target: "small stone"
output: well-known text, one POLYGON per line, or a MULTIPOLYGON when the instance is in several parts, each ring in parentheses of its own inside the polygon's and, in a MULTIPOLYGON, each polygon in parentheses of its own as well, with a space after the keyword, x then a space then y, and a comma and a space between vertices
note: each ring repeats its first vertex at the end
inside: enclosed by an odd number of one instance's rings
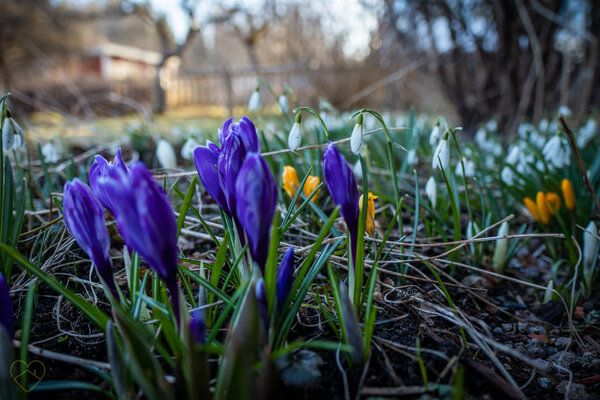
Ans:
POLYGON ((535 360, 535 366, 537 369, 546 371, 550 370, 551 366, 551 364, 549 361, 539 358, 535 360))
POLYGON ((519 322, 518 324, 518 328, 519 332, 523 333, 525 332, 527 328, 527 324, 522 322, 519 322))
POLYGON ((554 355, 559 350, 556 347, 550 346, 546 348, 547 355, 548 354, 550 356, 554 355))
MULTIPOLYGON (((564 368, 568 369, 570 365, 578 360, 578 357, 574 353, 567 351, 561 351, 563 352, 558 352, 547 359, 547 360, 555 363, 564 368)), ((565 371, 558 368, 556 369, 563 374, 565 371)))
POLYGON ((585 385, 571 382, 569 387, 569 380, 565 380, 560 382, 556 389, 559 393, 564 394, 567 390, 568 386, 568 398, 574 400, 584 399, 587 398, 587 394, 585 390, 585 385))
POLYGON ((497 335, 503 334, 503 331, 501 327, 497 327, 495 328, 494 328, 492 332, 497 335))
POLYGON ((543 377, 539 377, 537 381, 540 387, 545 389, 549 387, 551 383, 551 381, 549 378, 543 377))
POLYGON ((502 323, 501 326, 504 332, 509 332, 513 330, 513 324, 507 323, 502 323))

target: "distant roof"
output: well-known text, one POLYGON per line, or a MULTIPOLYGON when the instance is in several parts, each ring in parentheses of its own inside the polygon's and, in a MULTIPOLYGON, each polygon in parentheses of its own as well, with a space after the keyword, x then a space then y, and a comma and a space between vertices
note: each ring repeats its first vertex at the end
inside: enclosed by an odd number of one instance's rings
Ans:
POLYGON ((143 49, 138 47, 134 47, 115 43, 110 42, 92 47, 85 53, 91 56, 104 56, 115 57, 137 61, 155 65, 161 61, 161 54, 157 52, 143 49))

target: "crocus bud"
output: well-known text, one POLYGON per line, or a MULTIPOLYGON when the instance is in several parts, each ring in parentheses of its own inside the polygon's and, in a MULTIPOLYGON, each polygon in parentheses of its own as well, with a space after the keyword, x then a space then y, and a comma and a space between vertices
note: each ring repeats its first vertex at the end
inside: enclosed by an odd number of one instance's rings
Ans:
POLYGON ((548 204, 545 194, 543 192, 539 191, 536 196, 536 204, 539 215, 539 219, 542 224, 548 226, 550 222, 550 218, 551 216, 548 204))
POLYGON ((235 184, 236 212, 237 219, 244 230, 249 243, 249 250, 252 258, 263 272, 267 260, 271 227, 277 202, 277 187, 266 161, 257 153, 249 153, 246 158, 240 170, 235 184))
MULTIPOLYGON (((367 211, 365 225, 365 231, 371 236, 373 236, 375 228, 374 219, 375 211, 374 200, 378 198, 378 197, 369 192, 367 202, 367 211)), ((363 207, 363 195, 361 195, 359 199, 359 208, 362 213, 363 207)))
POLYGON ((252 93, 249 99, 248 107, 250 111, 258 111, 261 107, 261 100, 258 86, 252 93))
POLYGON ((448 169, 449 161, 449 151, 448 132, 446 132, 436 148, 433 155, 432 166, 433 169, 440 168, 446 170, 448 169))
POLYGON ((21 128, 18 124, 11 116, 5 118, 2 128, 2 138, 3 152, 7 152, 12 149, 15 149, 22 146, 24 142, 24 136, 23 132, 21 128))
POLYGON ((434 177, 432 175, 428 180, 426 184, 425 190, 431 204, 433 210, 434 209, 435 210, 437 202, 437 185, 434 177))
POLYGON ((561 202, 559 197, 556 193, 552 192, 547 192, 546 195, 546 199, 548 203, 548 209, 551 215, 553 216, 559 211, 561 202))
POLYGON ((192 339, 196 344, 204 344, 206 341, 206 326, 205 315, 204 310, 197 309, 192 311, 189 322, 189 332, 192 339))
POLYGON ((574 191, 571 182, 567 179, 563 179, 561 182, 561 189, 565 203, 565 207, 570 211, 574 211, 576 204, 576 200, 574 191))
POLYGON ((536 221, 541 223, 541 219, 540 214, 538 210, 536 202, 532 199, 528 197, 524 197, 524 204, 531 215, 534 219, 536 221))
POLYGON ((176 154, 173 148, 170 143, 163 139, 160 139, 157 145, 156 154, 159 162, 163 169, 174 169, 177 167, 177 163, 176 154))
POLYGON ((287 113, 289 109, 289 105, 287 96, 285 94, 281 94, 278 98, 278 104, 282 113, 287 113))
MULTIPOLYGON (((503 273, 506 260, 506 255, 508 247, 508 239, 497 239, 496 245, 493 256, 493 264, 494 270, 498 273, 503 273)), ((506 236, 509 231, 509 226, 507 222, 503 222, 498 231, 497 236, 506 236)))
POLYGON ((0 272, 0 329, 4 329, 8 334, 8 336, 12 338, 14 332, 13 311, 13 307, 9 292, 9 288, 7 283, 5 279, 0 272))
POLYGON ((291 199, 295 196, 296 192, 300 185, 298 178, 297 173, 294 167, 287 165, 289 166, 284 166, 284 170, 282 175, 282 179, 283 187, 285 191, 291 199))
POLYGON ((182 147, 181 152, 182 159, 189 160, 193 158, 194 149, 199 145, 197 141, 193 138, 188 138, 182 147))
POLYGON ((220 181, 219 172, 217 169, 217 165, 220 152, 219 148, 211 142, 207 142, 207 146, 199 146, 194 151, 194 160, 195 166, 201 181, 206 191, 223 210, 229 215, 231 215, 223 189, 220 181))
POLYGON ((76 178, 74 180, 66 183, 64 188, 63 215, 65 225, 77 243, 90 258, 98 273, 113 294, 117 295, 116 288, 113 277, 112 261, 109 256, 110 241, 104 218, 104 211, 101 205, 87 185, 76 178))
POLYGON ((88 175, 89 183, 92 191, 103 207, 110 211, 114 216, 114 207, 112 204, 113 199, 115 198, 113 194, 103 190, 98 184, 99 177, 106 177, 110 175, 112 170, 117 169, 121 170, 121 171, 126 174, 130 173, 122 157, 121 150, 119 147, 113 161, 109 162, 100 155, 96 155, 95 159, 90 168, 88 175))
MULTIPOLYGON (((305 184, 303 190, 304 195, 307 197, 319 186, 320 182, 320 178, 315 176, 308 176, 305 182, 305 184)), ((313 196, 311 200, 315 204, 317 199, 319 192, 320 194, 320 188, 313 196)))
POLYGON ((356 259, 357 234, 359 210, 359 195, 356 180, 352 169, 334 144, 329 142, 323 156, 323 171, 325 182, 335 205, 340 207, 340 212, 346 223, 351 239, 352 260, 356 259))
POLYGON ((351 150, 354 154, 358 155, 362 149, 363 145, 363 126, 362 121, 363 119, 362 114, 359 114, 357 121, 352 132, 350 142, 351 146, 351 150))
POLYGON ((286 251, 279 265, 276 278, 276 295, 278 308, 281 312, 287 300, 293 283, 294 265, 294 249, 292 245, 286 251))
POLYGON ((302 137, 301 136, 301 115, 299 112, 296 116, 295 122, 293 125, 288 137, 288 145, 290 150, 294 151, 300 146, 302 137))

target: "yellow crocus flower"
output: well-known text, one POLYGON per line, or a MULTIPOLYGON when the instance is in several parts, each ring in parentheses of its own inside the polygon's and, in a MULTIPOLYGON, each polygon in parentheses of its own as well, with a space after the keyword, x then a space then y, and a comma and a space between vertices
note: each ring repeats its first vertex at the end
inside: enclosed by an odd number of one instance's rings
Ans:
POLYGON ((529 197, 525 197, 524 199, 524 203, 526 207, 532 216, 537 222, 541 222, 540 215, 535 201, 529 197))
POLYGON ((297 189, 300 186, 296 170, 291 166, 284 166, 284 170, 282 175, 282 179, 283 187, 285 191, 291 199, 295 196, 297 189))
MULTIPOLYGON (((374 200, 378 198, 378 197, 369 192, 368 196, 367 207, 367 213, 366 218, 365 231, 371 236, 373 236, 375 228, 374 221, 375 209, 374 200)), ((363 195, 361 195, 359 201, 359 205, 361 212, 363 207, 363 195)))
POLYGON ((572 184, 569 179, 563 179, 561 183, 561 188, 563 196, 565 203, 565 207, 570 211, 574 211, 576 204, 576 200, 572 184))
POLYGON ((536 203, 540 218, 540 222, 545 225, 549 225, 551 215, 550 214, 548 201, 543 191, 539 191, 536 196, 536 203))
MULTIPOLYGON (((303 191, 304 195, 308 197, 317 187, 320 183, 320 178, 315 176, 308 176, 304 185, 303 191)), ((317 197, 320 192, 320 188, 313 196, 311 200, 315 203, 316 203, 317 197)))
POLYGON ((551 215, 553 216, 559 211, 561 203, 560 197, 556 193, 552 192, 547 192, 546 195, 546 199, 548 202, 548 209, 551 215))

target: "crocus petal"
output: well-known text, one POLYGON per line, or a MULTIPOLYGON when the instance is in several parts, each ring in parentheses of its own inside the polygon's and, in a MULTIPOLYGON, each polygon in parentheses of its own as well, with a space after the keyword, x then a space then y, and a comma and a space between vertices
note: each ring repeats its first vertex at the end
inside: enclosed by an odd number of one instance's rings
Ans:
POLYGON ((269 237, 277 200, 277 188, 273 177, 264 159, 257 153, 249 153, 246 158, 240 170, 235 183, 236 213, 238 221, 245 232, 249 243, 249 249, 253 259, 263 271, 267 259, 269 243, 269 237))
POLYGON ((12 338, 14 332, 13 311, 13 307, 9 292, 9 288, 7 283, 5 279, 0 272, 0 328, 6 329, 8 336, 12 338))
POLYGON ((222 147, 230 133, 230 127, 234 120, 234 117, 232 117, 225 121, 225 122, 222 127, 221 131, 219 133, 219 140, 222 147))
POLYGON ((110 211, 114 216, 114 208, 112 204, 112 200, 114 197, 111 192, 101 189, 98 184, 98 179, 103 176, 108 176, 113 169, 119 170, 127 174, 129 171, 127 166, 123 160, 120 147, 119 148, 112 162, 109 162, 100 155, 96 155, 93 163, 90 168, 88 175, 89 183, 92 191, 103 207, 110 211))
POLYGON ((189 331, 192 339, 195 343, 200 344, 204 344, 206 341, 206 327, 205 316, 203 310, 197 309, 191 313, 189 324, 189 331))
POLYGON ((232 213, 235 208, 236 199, 235 194, 235 182, 246 155, 246 151, 242 140, 238 134, 233 131, 226 139, 218 158, 218 162, 220 182, 221 186, 225 192, 225 196, 227 200, 228 208, 232 213))
POLYGON ((260 153, 261 149, 256 129, 252 121, 246 116, 242 116, 242 117, 239 123, 239 133, 244 143, 247 152, 255 152, 260 153))
POLYGON ((278 267, 276 278, 276 294, 278 307, 281 312, 287 300, 293 283, 294 265, 294 248, 290 246, 285 253, 278 267))
POLYGON ((110 241, 108 232, 104 220, 104 212, 101 205, 93 194, 89 187, 76 178, 72 181, 66 183, 64 189, 63 214, 65 225, 77 243, 91 259, 99 274, 115 296, 116 290, 112 273, 112 263, 109 256, 110 241))
POLYGON ((221 185, 217 168, 219 153, 215 153, 210 147, 205 147, 201 146, 196 148, 194 151, 194 162, 201 181, 206 191, 226 213, 230 214, 226 199, 221 185))

